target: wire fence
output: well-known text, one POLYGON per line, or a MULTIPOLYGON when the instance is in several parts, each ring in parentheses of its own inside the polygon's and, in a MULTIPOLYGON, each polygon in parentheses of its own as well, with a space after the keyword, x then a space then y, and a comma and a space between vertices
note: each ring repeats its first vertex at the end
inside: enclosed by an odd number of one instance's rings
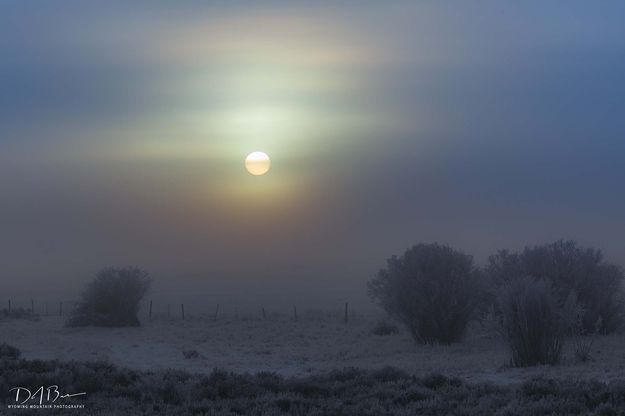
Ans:
MULTIPOLYGON (((248 307, 245 311, 240 312, 236 306, 229 305, 225 307, 221 304, 217 303, 211 311, 205 304, 203 308, 191 308, 183 302, 177 303, 170 303, 156 302, 151 299, 143 302, 138 314, 140 318, 149 320, 162 318, 183 320, 196 319, 209 319, 216 321, 223 319, 248 319, 253 318, 265 320, 288 317, 296 322, 300 320, 321 315, 329 315, 334 316, 346 323, 353 319, 356 315, 350 307, 349 302, 340 303, 330 311, 313 308, 302 310, 296 304, 289 308, 267 308, 260 305, 255 312, 248 307)), ((32 299, 28 300, 22 299, 18 300, 8 299, 4 307, 0 309, 0 315, 11 317, 17 317, 26 315, 43 317, 44 316, 69 316, 81 302, 75 300, 47 301, 32 299)))

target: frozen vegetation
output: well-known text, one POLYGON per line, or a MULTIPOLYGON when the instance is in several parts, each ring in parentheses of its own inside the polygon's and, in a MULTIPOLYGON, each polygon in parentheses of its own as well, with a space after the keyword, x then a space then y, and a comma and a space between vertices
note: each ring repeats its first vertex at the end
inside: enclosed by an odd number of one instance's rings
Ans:
MULTIPOLYGON (((102 361, 84 363, 17 359, 12 353, 7 356, 0 355, 0 390, 7 390, 15 385, 61 385, 70 391, 85 392, 86 408, 79 413, 86 415, 284 415, 326 415, 365 416, 426 414, 431 415, 505 415, 534 416, 560 414, 573 415, 617 415, 625 406, 625 382, 604 383, 596 381, 554 380, 539 377, 514 385, 501 386, 490 383, 468 383, 458 378, 445 376, 438 373, 414 376, 396 368, 386 367, 375 370, 343 368, 320 375, 286 377, 270 372, 261 372, 254 374, 237 374, 217 369, 205 374, 193 374, 177 370, 139 371, 121 368, 102 361)), ((45 414, 66 414, 67 410, 45 409, 45 414)))

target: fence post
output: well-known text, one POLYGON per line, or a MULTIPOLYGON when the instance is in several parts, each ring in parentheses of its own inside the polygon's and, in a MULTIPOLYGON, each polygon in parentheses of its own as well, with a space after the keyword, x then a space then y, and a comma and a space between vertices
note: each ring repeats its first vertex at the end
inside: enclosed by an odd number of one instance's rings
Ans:
POLYGON ((184 304, 181 304, 181 310, 182 320, 185 320, 185 313, 184 304))
POLYGON ((214 316, 214 321, 217 321, 219 310, 219 304, 217 304, 214 316))
POLYGON ((345 302, 345 307, 344 318, 344 322, 347 323, 348 321, 348 302, 345 302))
POLYGON ((153 304, 151 299, 150 301, 149 308, 149 318, 151 321, 152 317, 152 308, 153 304))

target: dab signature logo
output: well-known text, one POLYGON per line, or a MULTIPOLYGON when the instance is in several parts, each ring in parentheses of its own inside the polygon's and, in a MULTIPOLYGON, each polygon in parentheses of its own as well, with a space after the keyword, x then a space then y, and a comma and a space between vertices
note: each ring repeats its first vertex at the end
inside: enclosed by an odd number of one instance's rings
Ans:
POLYGON ((33 391, 25 387, 19 386, 11 388, 9 391, 15 398, 14 404, 9 404, 8 408, 84 408, 84 404, 78 404, 64 403, 65 399, 68 399, 86 395, 86 392, 74 393, 62 393, 59 389, 59 385, 51 385, 49 386, 41 386, 33 391))

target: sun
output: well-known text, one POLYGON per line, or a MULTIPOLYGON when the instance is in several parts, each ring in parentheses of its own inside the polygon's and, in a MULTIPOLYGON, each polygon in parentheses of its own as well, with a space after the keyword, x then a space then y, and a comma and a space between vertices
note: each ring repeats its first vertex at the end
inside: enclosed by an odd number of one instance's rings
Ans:
POLYGON ((246 157, 245 162, 245 166, 248 172, 253 175, 258 176, 266 174, 270 170, 271 164, 270 157, 265 153, 260 151, 256 151, 251 153, 246 157))

